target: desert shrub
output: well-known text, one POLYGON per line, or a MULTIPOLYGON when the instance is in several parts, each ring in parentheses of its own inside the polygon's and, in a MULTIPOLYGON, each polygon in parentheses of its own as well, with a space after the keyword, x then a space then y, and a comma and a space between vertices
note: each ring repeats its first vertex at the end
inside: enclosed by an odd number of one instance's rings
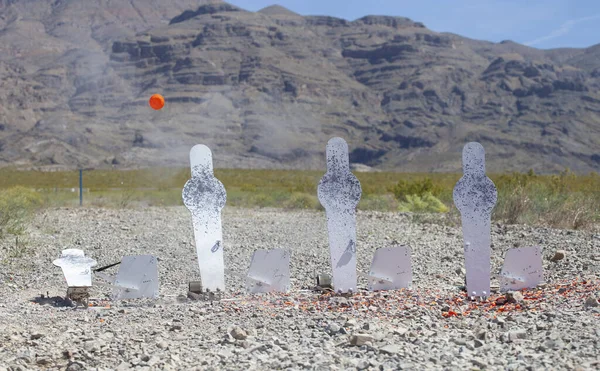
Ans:
POLYGON ((529 193, 524 185, 516 185, 512 188, 505 185, 498 188, 498 200, 493 212, 493 219, 503 221, 509 224, 516 224, 520 223, 530 207, 532 205, 529 197, 529 193))
POLYGON ((570 188, 569 186, 577 180, 577 176, 568 169, 557 175, 551 176, 550 181, 550 187, 553 193, 563 193, 568 192, 570 188))
POLYGON ((290 187, 290 191, 297 193, 312 194, 317 192, 317 183, 311 181, 307 179, 302 179, 297 182, 293 187, 290 187))
POLYGON ((527 174, 514 172, 507 174, 503 174, 493 178, 493 180, 498 190, 513 189, 519 187, 524 188, 533 183, 538 182, 538 177, 531 169, 527 174))
POLYGON ((498 202, 494 211, 493 219, 510 224, 541 224, 556 228, 583 229, 600 222, 600 194, 598 190, 600 185, 600 178, 594 173, 584 176, 578 176, 567 170, 559 174, 550 176, 538 176, 530 172, 526 174, 520 174, 516 173, 498 176, 494 180, 498 189, 498 202))
POLYGON ((401 202, 398 209, 402 212, 425 213, 434 213, 447 212, 448 208, 441 201, 431 194, 432 193, 427 192, 421 196, 415 194, 406 196, 406 202, 401 202))
POLYGON ((386 195, 368 194, 361 198, 358 209, 363 210, 386 211, 395 211, 398 207, 398 203, 394 196, 390 194, 386 195))
POLYGON ((306 193, 292 193, 289 198, 283 204, 284 207, 290 209, 318 209, 320 205, 317 197, 306 193))
POLYGON ((30 219, 35 211, 42 206, 43 200, 40 194, 30 189, 19 186, 0 191, 0 238, 9 235, 22 235, 30 219))
POLYGON ((552 195, 545 198, 544 211, 541 221, 548 226, 555 228, 584 229, 589 227, 596 223, 600 222, 600 201, 591 199, 583 194, 565 194, 553 197, 552 195))
POLYGON ((255 184, 241 184, 239 187, 241 191, 248 192, 256 192, 257 190, 257 188, 255 184))
POLYGON ((248 204, 247 206, 264 208, 262 207, 269 207, 273 206, 273 198, 268 195, 269 194, 261 193, 255 193, 257 194, 253 194, 249 195, 248 200, 247 199, 248 204))
POLYGON ((290 193, 283 191, 278 191, 266 192, 262 191, 258 192, 253 192, 233 190, 227 192, 227 205, 231 206, 253 208, 257 207, 260 208, 284 207, 286 202, 290 197, 290 193))
POLYGON ((399 202, 398 210, 402 212, 409 212, 422 213, 427 212, 431 213, 448 212, 447 206, 437 197, 444 192, 443 188, 433 183, 432 178, 425 178, 410 180, 401 180, 394 186, 389 189, 393 194, 395 198, 399 202))
POLYGON ((135 200, 135 196, 136 192, 134 189, 130 188, 126 188, 122 190, 121 189, 117 203, 117 207, 123 209, 131 207, 133 203, 135 200))
POLYGON ((407 196, 414 196, 423 197, 427 194, 436 197, 442 193, 443 189, 433 183, 433 181, 429 178, 422 178, 424 179, 410 180, 412 181, 401 180, 394 186, 390 190, 394 195, 397 200, 402 202, 407 201, 407 196))

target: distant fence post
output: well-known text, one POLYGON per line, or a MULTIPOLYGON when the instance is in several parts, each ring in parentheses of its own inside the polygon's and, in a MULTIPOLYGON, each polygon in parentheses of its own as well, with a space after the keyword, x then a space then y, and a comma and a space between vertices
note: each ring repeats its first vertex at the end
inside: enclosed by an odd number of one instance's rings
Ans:
POLYGON ((83 169, 79 169, 79 205, 82 206, 83 196, 83 179, 82 175, 83 173, 83 169))

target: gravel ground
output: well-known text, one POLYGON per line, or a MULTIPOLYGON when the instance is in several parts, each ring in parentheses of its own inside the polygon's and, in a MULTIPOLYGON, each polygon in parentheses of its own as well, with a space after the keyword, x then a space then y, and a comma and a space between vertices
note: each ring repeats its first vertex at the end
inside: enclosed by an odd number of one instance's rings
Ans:
MULTIPOLYGON (((359 369, 387 370, 408 369, 491 369, 514 370, 547 369, 600 369, 600 308, 596 299, 600 293, 600 233, 565 231, 531 227, 493 225, 493 272, 499 272, 504 254, 510 247, 540 245, 544 250, 545 284, 534 290, 527 290, 506 303, 503 295, 495 294, 484 302, 470 302, 459 287, 464 283, 461 234, 459 229, 433 224, 412 223, 410 215, 370 212, 358 212, 358 268, 366 272, 375 249, 397 243, 411 245, 413 257, 413 290, 373 293, 362 291, 350 298, 312 291, 316 272, 329 272, 325 213, 300 211, 225 209, 223 219, 226 267, 238 273, 246 272, 254 249, 286 248, 291 250, 292 291, 287 295, 242 295, 243 281, 235 276, 227 277, 228 290, 222 301, 206 302, 185 300, 188 281, 198 279, 191 220, 185 207, 126 210, 94 209, 51 209, 36 217, 27 236, 29 249, 22 257, 6 259, 9 241, 4 241, 0 254, 0 370, 64 369, 71 370, 95 369, 246 370, 288 369, 336 370, 359 369), (94 288, 91 295, 100 306, 77 310, 52 304, 67 291, 61 270, 51 264, 64 248, 81 248, 101 266, 115 262, 127 254, 152 254, 159 257, 160 299, 110 303, 103 301, 108 292, 94 288), (566 250, 565 258, 557 262, 550 261, 557 250, 566 250), (40 295, 49 293, 50 298, 42 299, 40 295)), ((360 278, 359 287, 366 287, 366 281, 360 278)), ((116 274, 116 267, 106 272, 116 274)))

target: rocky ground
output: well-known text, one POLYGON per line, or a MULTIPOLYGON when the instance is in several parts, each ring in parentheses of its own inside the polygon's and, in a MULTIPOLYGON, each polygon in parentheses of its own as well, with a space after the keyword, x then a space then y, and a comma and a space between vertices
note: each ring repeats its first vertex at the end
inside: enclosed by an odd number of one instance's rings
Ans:
MULTIPOLYGON (((198 279, 190 216, 185 208, 126 210, 84 209, 49 210, 38 216, 28 232, 27 249, 14 251, 14 241, 4 241, 0 253, 0 370, 67 369, 169 369, 173 370, 360 369, 386 370, 405 369, 504 369, 508 370, 551 369, 598 369, 600 365, 600 308, 596 299, 599 294, 600 240, 599 232, 575 232, 516 226, 493 225, 493 272, 499 271, 506 249, 517 246, 541 245, 544 250, 545 284, 507 303, 499 293, 482 302, 470 302, 459 288, 464 281, 461 233, 458 229, 435 224, 413 223, 409 215, 368 212, 358 213, 358 269, 366 271, 375 250, 395 242, 412 246, 415 289, 380 293, 361 292, 352 297, 338 297, 313 291, 315 273, 329 271, 325 215, 318 212, 226 209, 224 213, 224 244, 227 268, 242 274, 247 268, 254 249, 286 248, 292 251, 291 269, 293 290, 287 295, 242 296, 243 280, 236 276, 228 277, 228 291, 222 301, 209 302, 185 300, 188 281, 198 279), (160 299, 149 301, 111 303, 105 300, 108 291, 93 289, 94 305, 86 310, 52 305, 58 296, 65 295, 66 287, 61 270, 51 264, 64 248, 81 248, 101 265, 111 264, 127 254, 154 254, 160 258, 160 299), (563 260, 550 261, 558 249, 566 251, 563 260)), ((367 287, 362 278, 359 286, 367 287)))

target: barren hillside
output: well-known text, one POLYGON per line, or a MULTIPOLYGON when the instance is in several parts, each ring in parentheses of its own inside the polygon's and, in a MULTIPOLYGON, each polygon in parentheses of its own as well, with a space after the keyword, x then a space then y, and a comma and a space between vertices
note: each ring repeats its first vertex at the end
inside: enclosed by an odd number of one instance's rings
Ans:
POLYGON ((343 136, 351 146, 351 161, 382 169, 412 171, 459 171, 461 149, 465 142, 475 140, 485 145, 490 171, 529 170, 548 172, 570 168, 578 172, 600 171, 600 44, 586 49, 539 50, 510 42, 492 43, 429 30, 422 24, 403 17, 368 16, 352 21, 320 16, 301 16, 277 5, 252 13, 225 3, 182 0, 163 2, 152 0, 59 0, 52 2, 37 0, 0 0, 0 162, 5 165, 54 167, 186 165, 189 147, 200 142, 212 147, 217 167, 323 168, 325 144, 331 136, 343 136), (164 94, 167 103, 163 111, 152 111, 146 102, 153 93, 164 94))

